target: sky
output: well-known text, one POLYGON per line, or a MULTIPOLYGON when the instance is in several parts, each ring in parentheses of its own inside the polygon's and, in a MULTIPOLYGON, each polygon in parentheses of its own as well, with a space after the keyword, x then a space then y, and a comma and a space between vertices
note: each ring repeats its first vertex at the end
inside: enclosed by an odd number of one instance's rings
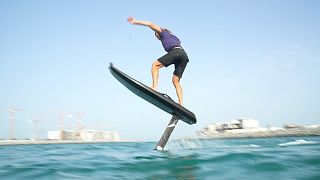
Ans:
MULTIPOLYGON (((80 120, 85 128, 115 131, 125 140, 158 141, 171 117, 163 111, 136 96, 118 82, 108 71, 109 62, 113 62, 115 66, 146 85, 151 85, 151 63, 166 53, 159 42, 154 36, 152 31, 146 27, 130 25, 126 20, 128 16, 150 21, 162 27, 168 28, 181 39, 183 47, 188 54, 190 60, 181 81, 184 93, 184 107, 195 113, 198 122, 194 125, 179 122, 170 139, 175 139, 195 136, 196 132, 213 123, 230 121, 241 118, 252 118, 258 120, 261 126, 281 127, 285 124, 311 125, 320 123, 320 20, 320 1, 316 0, 183 0, 165 0, 158 2, 144 0, 131 2, 123 0, 112 1, 96 0, 0 0, 0 139, 9 139, 9 108, 18 108, 23 110, 15 113, 14 138, 30 138, 35 130, 31 121, 39 121, 37 129, 40 138, 46 138, 47 131, 57 129, 62 115, 66 129, 75 129, 79 120, 76 112, 83 112, 80 120)), ((175 91, 171 81, 173 67, 160 69, 160 74, 158 91, 167 94, 177 101, 175 91)))

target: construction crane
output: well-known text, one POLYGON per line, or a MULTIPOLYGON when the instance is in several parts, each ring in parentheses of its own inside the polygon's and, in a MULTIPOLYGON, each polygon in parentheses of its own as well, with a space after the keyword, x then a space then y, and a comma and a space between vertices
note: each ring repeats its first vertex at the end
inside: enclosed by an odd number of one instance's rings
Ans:
POLYGON ((10 123, 9 130, 9 139, 13 140, 14 139, 15 131, 15 113, 21 111, 22 111, 22 109, 16 108, 10 108, 9 110, 8 108, 9 116, 9 125, 10 123))
POLYGON ((75 131, 74 130, 75 134, 75 138, 77 139, 81 139, 81 135, 82 131, 84 128, 83 124, 82 123, 82 119, 81 121, 82 117, 87 113, 83 112, 74 112, 71 114, 75 114, 76 118, 76 122, 75 131))
POLYGON ((58 126, 58 128, 60 132, 60 139, 62 140, 64 138, 65 124, 65 120, 66 116, 68 118, 72 118, 72 115, 69 113, 59 113, 57 114, 59 117, 59 123, 57 124, 58 126))
POLYGON ((32 139, 37 140, 38 138, 38 123, 42 121, 43 120, 33 119, 28 121, 28 122, 32 123, 33 127, 33 130, 32 139))
MULTIPOLYGON (((0 111, 6 111, 6 109, 0 109, 0 111)), ((1 139, 1 134, 0 135, 0 141, 1 139)), ((0 126, 1 127, 1 123, 0 126)), ((0 130, 1 133, 1 129, 0 130)))
POLYGON ((15 113, 23 110, 19 108, 14 108, 14 107, 12 108, 4 109, 0 109, 0 111, 7 111, 9 114, 8 118, 9 120, 9 139, 14 139, 14 134, 15 126, 14 128, 15 122, 15 113))
POLYGON ((63 139, 64 125, 64 114, 63 113, 59 113, 58 115, 60 120, 59 119, 58 128, 60 131, 60 139, 62 140, 63 139))
POLYGON ((81 121, 82 117, 87 113, 83 112, 74 112, 75 116, 76 114, 77 120, 77 130, 78 132, 82 130, 83 129, 82 120, 81 121))

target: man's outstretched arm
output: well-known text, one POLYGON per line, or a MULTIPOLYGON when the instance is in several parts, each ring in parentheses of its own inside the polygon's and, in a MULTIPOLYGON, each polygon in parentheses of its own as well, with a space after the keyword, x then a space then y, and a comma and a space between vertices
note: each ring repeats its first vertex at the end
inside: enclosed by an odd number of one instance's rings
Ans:
POLYGON ((127 21, 132 24, 136 25, 140 25, 147 26, 153 30, 154 31, 160 34, 161 33, 161 29, 160 26, 157 25, 151 22, 142 20, 138 20, 132 17, 128 17, 127 21))

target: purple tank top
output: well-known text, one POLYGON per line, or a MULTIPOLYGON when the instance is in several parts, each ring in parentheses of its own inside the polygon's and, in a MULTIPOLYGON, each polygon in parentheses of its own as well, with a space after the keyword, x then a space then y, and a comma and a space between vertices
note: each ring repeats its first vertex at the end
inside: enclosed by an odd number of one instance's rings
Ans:
POLYGON ((175 35, 171 34, 168 30, 164 29, 160 29, 162 30, 160 37, 160 40, 166 52, 170 52, 173 48, 178 46, 179 47, 181 46, 181 42, 175 35))

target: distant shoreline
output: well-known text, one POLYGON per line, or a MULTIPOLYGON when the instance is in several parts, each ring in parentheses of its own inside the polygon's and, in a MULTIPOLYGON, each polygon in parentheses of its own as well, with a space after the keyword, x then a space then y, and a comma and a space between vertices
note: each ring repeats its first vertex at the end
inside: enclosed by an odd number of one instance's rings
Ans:
POLYGON ((107 143, 124 142, 137 142, 139 141, 129 140, 113 140, 115 141, 109 140, 110 141, 102 140, 87 141, 81 140, 42 140, 38 139, 40 140, 0 140, 0 146, 4 146, 19 145, 32 145, 51 144, 84 144, 103 143, 107 143))
POLYGON ((284 137, 305 136, 320 136, 320 127, 318 126, 316 127, 303 127, 284 129, 283 128, 279 129, 272 130, 266 129, 262 129, 242 130, 243 129, 235 130, 215 131, 204 131, 198 132, 198 134, 197 138, 200 139, 220 139, 241 138, 263 138, 284 137))
MULTIPOLYGON (((275 129, 267 129, 261 128, 248 130, 238 129, 234 130, 216 131, 199 131, 196 137, 190 138, 191 139, 242 139, 247 138, 251 139, 258 138, 264 138, 287 137, 295 137, 320 136, 320 125, 315 127, 303 127, 284 129, 285 128, 275 129)), ((60 144, 84 144, 107 143, 131 142, 141 142, 136 140, 95 140, 91 141, 81 140, 50 140, 40 139, 38 140, 26 139, 24 140, 0 140, 0 146, 23 145, 60 144)))

